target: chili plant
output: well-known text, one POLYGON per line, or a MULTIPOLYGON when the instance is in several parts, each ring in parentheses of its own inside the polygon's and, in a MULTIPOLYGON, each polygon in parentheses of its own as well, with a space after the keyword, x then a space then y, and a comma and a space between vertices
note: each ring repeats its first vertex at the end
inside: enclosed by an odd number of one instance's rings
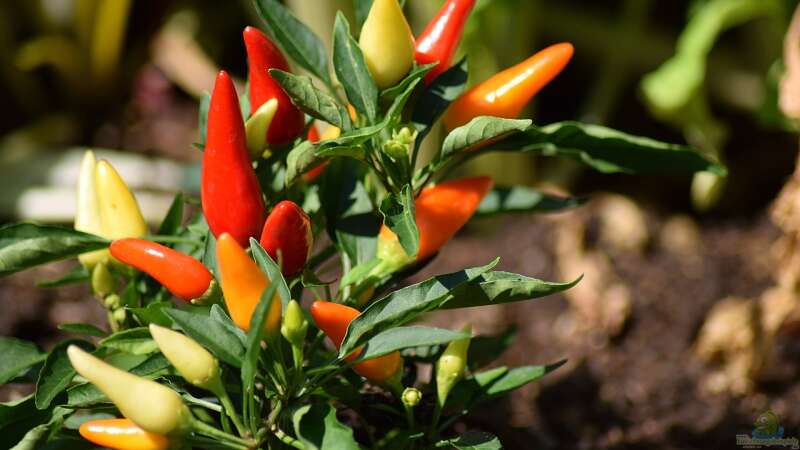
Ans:
POLYGON ((501 448, 498 438, 475 430, 457 436, 453 425, 481 404, 538 379, 563 363, 484 369, 508 344, 508 340, 473 335, 470 327, 453 331, 420 324, 426 313, 524 301, 564 291, 581 281, 551 282, 496 269, 498 259, 412 283, 407 278, 425 267, 457 232, 474 217, 517 212, 546 212, 580 205, 580 199, 551 196, 526 187, 496 187, 490 177, 450 178, 463 162, 489 152, 529 152, 575 158, 602 172, 726 173, 723 167, 686 147, 656 141, 597 126, 568 122, 540 126, 517 117, 533 96, 566 67, 574 49, 567 43, 557 44, 467 91, 467 61, 449 64, 471 2, 449 1, 417 48, 397 0, 374 0, 356 40, 344 15, 338 14, 333 32, 333 71, 319 38, 276 0, 255 0, 265 29, 245 28, 244 35, 250 66, 249 93, 240 97, 227 73, 220 71, 211 95, 201 104, 201 138, 196 151, 204 151, 199 213, 184 208, 197 200, 179 193, 157 231, 147 230, 134 197, 108 162, 96 162, 90 151, 82 162, 75 229, 28 223, 0 227, 0 274, 5 275, 44 263, 77 256, 81 265, 48 287, 85 281, 108 311, 109 331, 86 324, 63 324, 62 329, 88 338, 66 340, 45 354, 31 343, 3 337, 0 382, 33 383, 34 394, 0 407, 0 439, 6 448, 25 449, 61 445, 81 447, 79 435, 95 444, 118 449, 198 448, 240 450, 262 448, 332 449, 501 448), (442 117, 450 132, 435 154, 423 162, 419 144, 442 117), (316 78, 292 73, 286 57, 316 78))

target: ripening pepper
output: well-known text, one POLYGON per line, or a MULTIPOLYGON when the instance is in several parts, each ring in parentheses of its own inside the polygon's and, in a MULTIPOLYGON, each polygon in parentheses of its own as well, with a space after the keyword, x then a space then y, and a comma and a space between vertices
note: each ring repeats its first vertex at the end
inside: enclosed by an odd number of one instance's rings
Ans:
POLYGON ((425 77, 426 85, 451 66, 452 59, 458 47, 465 24, 475 4, 475 0, 447 0, 433 19, 426 27, 422 34, 418 36, 416 45, 415 60, 420 65, 438 63, 425 77))
POLYGON ((376 84, 381 90, 396 85, 410 70, 414 61, 414 39, 409 25, 397 0, 374 0, 368 15, 363 25, 359 40, 359 45, 362 51, 369 70, 376 84))
MULTIPOLYGON (((74 227, 76 230, 99 236, 104 236, 95 181, 96 158, 91 150, 87 150, 82 158, 77 186, 77 197, 74 227)), ((81 254, 78 258, 82 265, 90 269, 94 268, 97 263, 110 261, 108 249, 103 249, 81 254)))
MULTIPOLYGON (((237 326, 245 331, 249 330, 251 317, 260 300, 263 293, 271 283, 267 277, 234 238, 229 234, 225 233, 220 236, 217 242, 217 260, 221 285, 225 302, 232 319, 237 326)), ((276 294, 267 317, 265 327, 269 335, 273 335, 279 330, 281 315, 281 300, 276 294)))
POLYGON ((298 205, 288 200, 277 203, 265 221, 261 236, 260 243, 274 261, 280 265, 283 275, 289 277, 296 275, 302 270, 311 253, 313 245, 313 236, 310 218, 298 205))
POLYGON ((95 171, 95 181, 101 220, 104 237, 115 239, 132 237, 136 238, 145 236, 147 232, 147 226, 136 199, 122 178, 108 161, 102 160, 97 163, 95 171))
POLYGON ((181 333, 150 323, 149 329, 152 336, 162 353, 186 381, 195 386, 210 391, 218 396, 222 396, 224 389, 220 376, 220 370, 218 360, 197 342, 181 333))
POLYGON ((259 107, 245 122, 245 130, 247 141, 247 147, 252 159, 265 158, 269 156, 269 143, 267 140, 267 133, 278 109, 278 101, 275 99, 270 99, 259 107))
MULTIPOLYGON (((450 342, 436 364, 436 377, 438 401, 440 406, 444 406, 450 391, 458 381, 462 380, 466 367, 468 350, 471 339, 471 337, 450 342)), ((471 325, 467 325, 461 331, 471 335, 472 330, 471 325)))
POLYGON ((477 116, 493 116, 512 119, 517 117, 533 97, 537 93, 563 70, 572 57, 574 49, 570 43, 559 43, 546 48, 520 63, 497 74, 467 91, 452 103, 445 114, 444 121, 445 127, 451 130, 467 123, 477 116))
POLYGON ((187 301, 195 301, 201 303, 203 299, 212 297, 217 288, 216 283, 207 268, 198 260, 163 245, 142 239, 127 238, 115 240, 110 246, 111 254, 118 260, 148 274, 154 278, 175 296, 187 301))
POLYGON ((167 436, 183 434, 187 431, 192 420, 191 414, 176 392, 154 381, 143 379, 112 366, 86 352, 77 346, 72 345, 67 348, 68 357, 75 370, 94 385, 110 399, 124 416, 146 431, 167 436))
POLYGON ((208 112, 207 139, 203 157, 201 181, 201 199, 203 211, 210 228, 216 238, 227 232, 234 237, 240 245, 247 245, 249 238, 257 236, 265 218, 265 207, 260 187, 250 160, 246 144, 245 130, 238 99, 235 88, 228 74, 224 71, 220 71, 217 77, 208 112))
MULTIPOLYGON (((308 140, 313 143, 339 138, 342 130, 334 126, 330 126, 320 135, 315 126, 312 126, 308 135, 308 140), (315 132, 312 134, 312 130, 315 132)), ((303 174, 303 180, 307 182, 311 182, 317 178, 325 169, 327 163, 325 162, 303 174)))
MULTIPOLYGON (((311 305, 310 312, 318 328, 322 330, 333 343, 338 350, 344 338, 349 324, 361 313, 357 310, 341 304, 324 301, 316 301, 311 305)), ((402 356, 396 351, 389 354, 357 363, 352 367, 355 372, 374 383, 388 383, 400 376, 402 365, 402 356)), ((358 356, 361 351, 360 347, 345 358, 349 361, 358 356)))
POLYGON ((79 428, 80 435, 85 439, 99 446, 116 450, 166 450, 171 446, 168 438, 162 435, 145 431, 128 419, 116 418, 114 419, 105 419, 93 420, 82 423, 79 428))
POLYGON ((493 183, 490 177, 475 177, 453 180, 423 189, 415 201, 416 222, 419 232, 419 243, 418 252, 415 259, 407 255, 400 244, 397 236, 385 224, 380 230, 377 246, 377 256, 393 270, 417 261, 421 261, 434 255, 470 219, 486 194, 491 190, 493 183))
POLYGON ((269 127, 266 138, 268 143, 280 146, 288 144, 301 134, 305 126, 305 114, 295 106, 281 86, 269 73, 270 68, 289 72, 290 68, 286 59, 279 49, 266 35, 256 28, 248 26, 243 30, 243 35, 247 53, 249 69, 249 97, 252 110, 256 111, 264 104, 273 99, 277 100, 277 109, 269 127))

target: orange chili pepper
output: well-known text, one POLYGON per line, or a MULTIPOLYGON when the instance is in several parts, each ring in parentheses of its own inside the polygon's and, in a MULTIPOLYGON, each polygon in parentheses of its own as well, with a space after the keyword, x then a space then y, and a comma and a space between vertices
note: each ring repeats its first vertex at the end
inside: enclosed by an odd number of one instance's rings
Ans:
POLYGON ((117 450, 165 450, 169 448, 169 441, 165 436, 144 431, 130 420, 118 418, 87 421, 80 425, 79 432, 83 438, 97 445, 117 450))
MULTIPOLYGON (((233 236, 224 232, 217 241, 217 260, 222 290, 226 305, 233 321, 237 326, 245 331, 249 330, 251 317, 260 300, 263 293, 269 286, 270 282, 267 277, 239 244, 233 236)), ((276 293, 271 306, 265 326, 269 334, 277 332, 280 326, 281 314, 281 301, 276 293)))
POLYGON ((467 91, 452 103, 444 117, 444 125, 451 130, 467 123, 474 118, 480 116, 493 116, 505 118, 516 118, 533 97, 537 93, 563 70, 573 55, 574 49, 570 43, 559 43, 546 48, 520 63, 497 74, 467 91))
MULTIPOLYGON (((350 322, 360 314, 358 310, 341 304, 325 301, 316 301, 311 305, 310 312, 316 324, 328 337, 338 350, 341 345, 350 322)), ((355 364, 352 369, 360 375, 374 383, 384 383, 399 375, 402 367, 402 356, 396 351, 389 354, 355 364)), ((350 362, 359 355, 361 347, 345 358, 350 362)))

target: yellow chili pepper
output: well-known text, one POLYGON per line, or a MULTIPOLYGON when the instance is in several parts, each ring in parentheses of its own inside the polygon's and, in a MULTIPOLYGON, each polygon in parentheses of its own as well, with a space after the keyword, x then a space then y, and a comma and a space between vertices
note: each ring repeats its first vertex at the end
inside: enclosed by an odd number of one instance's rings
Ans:
MULTIPOLYGON (((97 193, 95 185, 95 171, 97 164, 93 151, 87 150, 84 155, 81 163, 77 187, 77 203, 74 226, 76 230, 104 237, 97 193)), ((80 263, 91 270, 99 262, 106 262, 111 259, 107 248, 78 255, 80 263)))
POLYGON ((414 62, 415 46, 414 39, 409 25, 397 0, 374 0, 367 18, 362 27, 359 43, 369 70, 376 84, 381 90, 396 85, 410 70, 414 62))
POLYGON ((135 198, 124 181, 109 162, 102 160, 97 165, 95 172, 95 183, 103 232, 105 237, 112 239, 135 237, 144 237, 147 233, 147 226, 135 198))
POLYGON ((220 396, 223 390, 223 386, 221 381, 219 363, 214 356, 194 340, 181 333, 151 323, 149 327, 152 336, 162 353, 170 362, 185 380, 193 385, 210 391, 220 396))

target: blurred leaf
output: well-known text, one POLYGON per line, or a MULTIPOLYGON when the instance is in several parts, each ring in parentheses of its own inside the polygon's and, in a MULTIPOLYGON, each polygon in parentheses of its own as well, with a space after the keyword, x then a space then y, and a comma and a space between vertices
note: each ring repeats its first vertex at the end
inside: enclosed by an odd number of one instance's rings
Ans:
POLYGON ((344 87, 348 99, 355 109, 366 115, 368 121, 372 124, 377 116, 377 104, 378 90, 365 62, 364 57, 358 44, 351 36, 349 24, 343 13, 339 11, 336 17, 333 39, 333 55, 334 67, 338 79, 344 87))
POLYGON ((692 173, 700 171, 708 171, 721 176, 726 176, 727 172, 724 166, 708 159, 686 146, 666 143, 643 137, 635 136, 605 127, 575 122, 561 122, 539 127, 534 125, 524 132, 512 135, 471 154, 494 151, 531 152, 549 156, 568 156, 578 159, 597 170, 606 173, 692 173))
POLYGON ((361 28, 368 15, 372 5, 373 0, 353 0, 356 20, 359 28, 361 28))
POLYGON ((490 433, 477 431, 469 431, 456 438, 438 442, 436 445, 437 448, 450 448, 460 450, 502 450, 503 446, 498 438, 490 433))
POLYGON ((378 334, 391 328, 397 327, 412 321, 421 314, 438 308, 453 297, 451 292, 458 287, 473 280, 492 269, 500 261, 497 259, 487 265, 438 276, 393 292, 372 303, 358 316, 351 322, 339 350, 339 357, 343 358, 378 334))
POLYGON ((564 364, 566 360, 548 365, 534 365, 515 368, 500 367, 481 372, 465 378, 455 385, 447 400, 447 405, 456 405, 460 408, 468 410, 480 403, 505 394, 540 378, 564 364))
POLYGON ((470 370, 474 371, 481 367, 487 365, 498 358, 512 345, 517 333, 516 326, 511 326, 498 335, 490 336, 473 336, 470 342, 467 359, 470 370))
POLYGON ((276 69, 270 69, 271 76, 280 83, 282 87, 291 98, 294 104, 303 111, 313 117, 331 124, 345 131, 350 130, 352 125, 347 109, 341 105, 330 95, 318 89, 314 86, 311 78, 307 76, 296 75, 276 69))
POLYGON ((451 341, 470 337, 470 334, 445 329, 420 326, 410 326, 391 328, 378 334, 367 342, 365 348, 356 361, 360 361, 374 358, 388 354, 398 350, 413 347, 434 345, 447 343, 451 341))
POLYGON ((446 110, 449 105, 465 91, 467 85, 468 69, 467 60, 464 58, 437 77, 423 93, 415 105, 412 117, 412 123, 419 133, 418 138, 419 143, 427 135, 431 127, 446 110))
POLYGON ((9 450, 35 450, 41 448, 41 442, 52 436, 54 430, 59 429, 63 423, 65 417, 73 413, 72 409, 57 407, 49 412, 49 418, 46 423, 40 424, 32 428, 28 429, 22 440, 9 450))
POLYGON ((242 385, 244 390, 243 395, 248 398, 254 395, 256 374, 258 369, 258 362, 261 351, 261 342, 265 337, 267 331, 265 326, 272 303, 276 294, 276 284, 272 283, 263 293, 250 319, 250 325, 245 346, 246 350, 242 365, 241 375, 242 385))
POLYGON ((210 105, 211 96, 208 91, 204 91, 202 94, 199 105, 198 114, 198 126, 200 133, 200 141, 198 144, 198 148, 203 151, 206 141, 207 131, 208 113, 210 105))
POLYGON ((107 335, 107 333, 96 326, 91 324, 83 323, 67 323, 58 325, 58 329, 65 332, 71 333, 82 334, 95 337, 103 337, 107 335))
POLYGON ((319 78, 327 85, 331 85, 330 71, 326 52, 323 44, 319 37, 307 26, 295 17, 289 10, 276 0, 254 0, 256 11, 268 26, 265 31, 296 63, 319 78))
POLYGON ((166 327, 171 327, 173 321, 165 314, 164 310, 172 308, 173 304, 168 301, 149 302, 146 307, 140 308, 128 308, 142 323, 142 325, 148 325, 151 323, 166 327))
POLYGON ((235 367, 241 367, 245 350, 238 336, 234 333, 221 321, 203 313, 173 309, 165 309, 164 311, 175 323, 181 329, 190 337, 208 349, 221 360, 235 367))
POLYGON ((18 223, 0 227, 0 277, 34 266, 75 256, 82 253, 107 247, 110 244, 108 240, 89 234, 62 227, 27 223, 18 223))
POLYGON ((439 307, 443 309, 454 309, 508 303, 527 300, 542 297, 564 291, 576 285, 581 280, 582 276, 573 281, 564 283, 542 281, 534 278, 508 272, 494 271, 474 277, 469 283, 462 284, 454 288, 452 294, 452 298, 439 307))
POLYGON ((41 352, 35 344, 12 337, 0 336, 0 355, 2 355, 3 362, 0 366, 0 385, 4 384, 11 380, 24 370, 47 359, 47 354, 41 352))
POLYGON ((299 439, 304 443, 307 450, 357 450, 361 448, 353 437, 353 430, 340 422, 336 416, 336 411, 331 405, 320 403, 302 406, 295 411, 292 417, 295 432, 299 439))
POLYGON ((62 286, 87 282, 90 280, 90 275, 88 269, 81 265, 77 265, 64 275, 56 279, 48 280, 41 280, 36 282, 36 287, 43 288, 53 288, 62 286))
POLYGON ((392 230, 398 237, 399 241, 405 252, 409 257, 414 257, 417 255, 420 239, 415 219, 415 205, 411 186, 407 184, 403 186, 401 193, 398 195, 390 194, 386 196, 380 206, 380 210, 384 218, 384 224, 392 230))
POLYGON ((205 239, 205 244, 201 261, 218 280, 219 276, 216 258, 216 239, 212 232, 208 229, 205 239))
POLYGON ((156 343, 153 339, 147 327, 139 327, 117 332, 100 341, 100 346, 136 355, 144 355, 158 351, 158 347, 156 343))
POLYGON ((172 235, 177 233, 181 225, 183 218, 183 207, 184 201, 182 192, 178 192, 175 196, 171 205, 160 225, 157 234, 160 235, 172 235))
POLYGON ((523 186, 515 186, 510 188, 495 188, 485 196, 475 213, 476 216, 488 216, 507 213, 540 213, 555 212, 583 205, 588 200, 584 198, 554 196, 540 191, 523 186))
POLYGON ((76 374, 67 356, 67 348, 71 345, 75 345, 87 351, 91 351, 95 348, 91 343, 81 340, 67 340, 59 343, 49 354, 39 374, 36 386, 35 397, 35 402, 37 409, 42 410, 47 409, 55 397, 62 392, 69 386, 76 374))

